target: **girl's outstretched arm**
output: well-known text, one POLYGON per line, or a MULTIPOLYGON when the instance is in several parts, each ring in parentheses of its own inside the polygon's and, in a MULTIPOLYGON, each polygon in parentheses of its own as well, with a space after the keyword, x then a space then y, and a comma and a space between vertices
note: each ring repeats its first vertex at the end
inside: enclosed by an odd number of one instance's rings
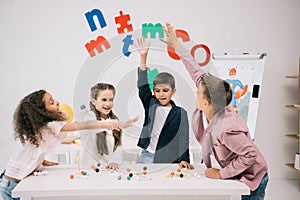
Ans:
POLYGON ((125 129, 126 128, 130 127, 131 125, 139 120, 139 116, 136 117, 127 121, 123 123, 121 123, 121 128, 125 129))
POLYGON ((67 123, 62 127, 61 131, 64 132, 70 132, 82 130, 97 129, 108 129, 112 130, 114 129, 119 130, 122 128, 126 128, 132 125, 132 123, 136 122, 138 119, 138 117, 136 117, 124 123, 118 120, 111 120, 107 122, 99 121, 95 120, 91 120, 79 122, 67 123))
POLYGON ((120 124, 122 123, 118 120, 112 120, 108 122, 104 122, 95 120, 90 120, 86 121, 69 123, 68 123, 63 126, 61 130, 63 132, 69 132, 82 130, 97 129, 105 128, 106 129, 120 129, 120 124))

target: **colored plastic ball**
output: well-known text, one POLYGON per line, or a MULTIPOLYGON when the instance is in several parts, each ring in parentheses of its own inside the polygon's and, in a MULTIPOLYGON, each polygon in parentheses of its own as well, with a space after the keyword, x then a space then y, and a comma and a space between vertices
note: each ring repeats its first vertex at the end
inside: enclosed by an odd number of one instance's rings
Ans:
POLYGON ((86 106, 85 105, 81 105, 80 108, 82 110, 86 108, 86 106))
POLYGON ((88 174, 86 173, 88 172, 84 171, 83 170, 82 175, 86 176, 88 174))

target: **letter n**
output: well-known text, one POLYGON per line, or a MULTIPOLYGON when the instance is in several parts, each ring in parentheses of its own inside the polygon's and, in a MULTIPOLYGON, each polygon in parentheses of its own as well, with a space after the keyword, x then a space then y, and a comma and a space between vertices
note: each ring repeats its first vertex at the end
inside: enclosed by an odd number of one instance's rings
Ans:
POLYGON ((101 11, 97 9, 95 9, 91 11, 86 13, 85 14, 87 20, 89 25, 92 32, 96 30, 97 30, 97 28, 95 22, 93 18, 95 17, 93 16, 97 16, 97 18, 101 27, 102 28, 106 26, 107 26, 106 22, 103 15, 101 11))

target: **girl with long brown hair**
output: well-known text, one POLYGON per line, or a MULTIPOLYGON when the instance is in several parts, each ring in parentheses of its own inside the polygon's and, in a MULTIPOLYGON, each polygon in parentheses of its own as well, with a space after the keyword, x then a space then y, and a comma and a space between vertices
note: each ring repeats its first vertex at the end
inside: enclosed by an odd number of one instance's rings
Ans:
MULTIPOLYGON (((122 147, 122 130, 97 129, 99 130, 92 130, 88 131, 93 134, 81 134, 81 143, 80 158, 81 164, 86 165, 90 165, 96 163, 100 163, 105 164, 107 168, 113 169, 117 169, 122 162, 122 156, 123 152, 122 147)), ((84 116, 84 120, 99 120, 105 122, 109 122, 113 120, 118 120, 118 117, 114 114, 112 110, 114 103, 114 99, 116 91, 113 85, 106 83, 98 83, 92 87, 90 93, 90 111, 86 112, 84 116)), ((131 120, 127 122, 122 126, 127 127, 127 123, 130 124, 138 120, 137 116, 132 122, 131 120)))

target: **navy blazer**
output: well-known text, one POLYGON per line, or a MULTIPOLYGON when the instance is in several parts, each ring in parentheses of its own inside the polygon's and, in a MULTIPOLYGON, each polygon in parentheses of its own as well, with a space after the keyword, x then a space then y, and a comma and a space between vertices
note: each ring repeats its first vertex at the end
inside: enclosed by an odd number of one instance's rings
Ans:
MULTIPOLYGON (((167 117, 160 134, 156 148, 154 159, 154 163, 179 163, 182 161, 190 162, 189 155, 189 129, 187 113, 183 108, 176 106, 174 102, 171 100, 172 107, 167 117)), ((146 150, 149 145, 155 116, 155 112, 158 105, 160 105, 159 101, 155 97, 152 93, 149 87, 147 75, 147 71, 140 70, 138 67, 138 81, 139 97, 141 100, 144 108, 145 114, 145 118, 142 130, 137 145, 142 148, 146 150)))

